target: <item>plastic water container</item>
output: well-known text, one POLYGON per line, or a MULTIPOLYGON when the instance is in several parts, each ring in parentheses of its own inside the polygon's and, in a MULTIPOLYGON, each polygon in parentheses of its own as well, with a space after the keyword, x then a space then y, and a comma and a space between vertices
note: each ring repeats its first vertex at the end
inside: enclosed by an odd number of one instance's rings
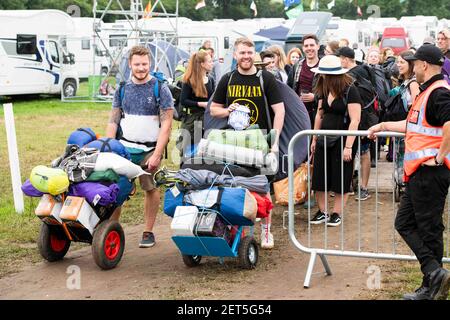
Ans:
POLYGON ((171 229, 174 236, 194 236, 194 229, 198 219, 199 211, 196 206, 177 206, 173 219, 171 223, 171 229))

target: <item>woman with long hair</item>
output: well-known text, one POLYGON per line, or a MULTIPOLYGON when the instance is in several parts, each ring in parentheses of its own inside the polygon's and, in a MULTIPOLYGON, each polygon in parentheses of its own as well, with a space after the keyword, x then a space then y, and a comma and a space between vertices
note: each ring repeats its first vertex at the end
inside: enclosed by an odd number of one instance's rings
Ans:
POLYGON ((303 55, 300 49, 296 47, 294 47, 288 52, 287 57, 287 63, 285 68, 286 70, 286 72, 288 75, 294 65, 296 63, 301 59, 303 58, 303 55))
POLYGON ((405 60, 405 57, 412 56, 415 54, 411 51, 407 50, 402 52, 401 52, 397 59, 397 65, 399 72, 400 90, 405 93, 401 96, 404 98, 405 107, 410 108, 416 96, 420 93, 418 81, 417 83, 414 72, 414 65, 413 61, 409 61, 405 60))
POLYGON ((181 124, 181 134, 177 144, 182 154, 189 154, 192 150, 193 145, 197 144, 203 135, 203 118, 206 106, 215 89, 215 84, 213 78, 209 76, 213 66, 213 62, 209 52, 202 50, 193 54, 190 59, 187 69, 183 77, 180 101, 181 105, 186 110, 186 115, 181 124))
MULTIPOLYGON (((312 189, 315 193, 319 209, 309 223, 314 224, 326 223, 330 226, 338 226, 341 222, 341 217, 350 192, 353 169, 353 160, 357 150, 357 144, 354 136, 343 137, 341 141, 339 136, 328 136, 326 140, 323 136, 314 136, 311 145, 311 152, 314 156, 313 164, 314 168, 312 180, 312 189), (326 191, 335 193, 334 205, 330 214, 325 211, 326 191)), ((334 55, 328 55, 321 59, 317 68, 312 69, 313 73, 321 74, 313 92, 319 97, 318 110, 315 119, 314 130, 358 130, 361 114, 361 98, 357 89, 353 84, 353 78, 347 74, 348 70, 341 67, 341 59, 334 55)))
POLYGON ((267 50, 275 54, 274 59, 276 68, 278 69, 281 75, 282 81, 282 82, 287 83, 288 76, 288 72, 286 70, 286 56, 283 49, 280 46, 276 45, 271 45, 267 50))

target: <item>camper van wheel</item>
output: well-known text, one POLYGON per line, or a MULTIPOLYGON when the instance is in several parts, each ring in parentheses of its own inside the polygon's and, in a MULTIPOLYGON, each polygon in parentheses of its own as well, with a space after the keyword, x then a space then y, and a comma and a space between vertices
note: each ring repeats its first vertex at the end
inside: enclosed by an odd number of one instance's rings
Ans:
POLYGON ((94 231, 92 246, 92 253, 95 263, 102 269, 108 270, 114 268, 120 261, 124 252, 125 242, 125 237, 124 232, 119 222, 111 220, 105 220, 98 225, 94 231))
POLYGON ((238 249, 238 253, 239 263, 242 268, 247 269, 251 269, 255 268, 258 261, 258 246, 253 236, 247 236, 242 239, 238 249))
POLYGON ((77 83, 73 80, 69 79, 65 81, 63 87, 63 91, 64 97, 74 97, 76 94, 77 89, 76 84, 77 83))
POLYGON ((203 256, 195 255, 182 255, 183 261, 187 267, 194 267, 199 265, 201 261, 202 257, 203 256))
POLYGON ((50 262, 61 260, 66 254, 69 249, 71 242, 66 236, 63 230, 60 226, 49 225, 45 223, 42 223, 39 236, 38 243, 38 248, 40 253, 43 258, 50 262))

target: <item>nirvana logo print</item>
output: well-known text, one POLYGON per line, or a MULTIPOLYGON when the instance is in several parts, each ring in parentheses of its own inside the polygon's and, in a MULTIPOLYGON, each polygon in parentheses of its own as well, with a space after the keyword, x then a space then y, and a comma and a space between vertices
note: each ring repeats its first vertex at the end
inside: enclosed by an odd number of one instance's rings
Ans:
POLYGON ((229 85, 228 88, 228 97, 234 98, 233 103, 237 103, 246 106, 250 111, 250 124, 254 124, 258 121, 259 113, 258 109, 254 101, 252 101, 252 98, 259 98, 263 97, 262 91, 260 86, 240 85, 229 85))
POLYGON ((250 115, 249 113, 250 119, 250 125, 252 125, 256 123, 258 119, 259 115, 258 109, 253 101, 246 99, 237 99, 232 102, 235 103, 242 105, 246 107, 250 110, 250 115))

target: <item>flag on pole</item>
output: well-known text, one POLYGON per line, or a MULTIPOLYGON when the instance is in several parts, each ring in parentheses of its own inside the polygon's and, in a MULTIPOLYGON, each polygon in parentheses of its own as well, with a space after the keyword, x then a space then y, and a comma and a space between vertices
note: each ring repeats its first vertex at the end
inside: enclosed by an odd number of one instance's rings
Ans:
POLYGON ((152 18, 151 13, 152 5, 151 0, 150 0, 144 10, 144 19, 148 19, 152 18))
POLYGON ((256 18, 257 14, 257 7, 254 1, 253 0, 250 6, 250 9, 254 11, 254 15, 256 18))
POLYGON ((301 4, 291 9, 287 11, 286 12, 287 17, 288 15, 288 19, 296 19, 300 14, 300 13, 304 12, 303 4, 301 4))
POLYGON ((361 9, 359 5, 357 8, 357 15, 359 16, 363 16, 362 10, 361 9))
POLYGON ((296 4, 301 4, 301 0, 284 0, 285 10, 286 10, 290 9, 288 8, 296 4))
POLYGON ((198 9, 202 8, 206 6, 205 0, 201 0, 200 2, 199 0, 195 7, 195 10, 200 10, 198 9))
POLYGON ((332 0, 331 2, 327 4, 328 10, 331 10, 335 5, 335 0, 332 0))

